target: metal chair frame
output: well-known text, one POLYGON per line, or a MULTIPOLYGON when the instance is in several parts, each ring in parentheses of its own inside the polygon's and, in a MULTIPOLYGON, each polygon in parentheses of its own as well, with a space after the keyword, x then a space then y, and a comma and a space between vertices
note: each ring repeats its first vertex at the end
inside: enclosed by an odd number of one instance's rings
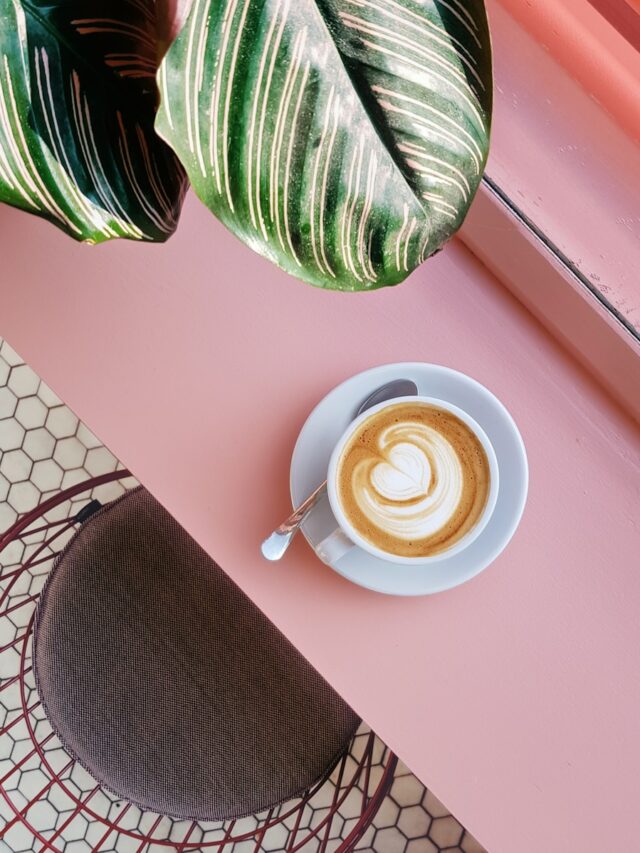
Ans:
POLYGON ((370 731, 358 731, 331 775, 308 790, 302 797, 251 818, 218 822, 179 821, 141 810, 107 792, 86 774, 87 790, 81 790, 72 774, 81 770, 72 757, 66 754, 45 718, 33 679, 31 649, 35 612, 42 585, 61 546, 87 515, 81 510, 62 519, 48 520, 46 515, 60 505, 99 486, 132 476, 124 469, 84 481, 58 493, 18 519, 0 538, 0 755, 12 752, 16 743, 21 743, 20 757, 10 759, 9 769, 0 772, 0 796, 13 815, 0 828, 0 840, 19 824, 33 836, 33 851, 64 851, 73 823, 84 817, 86 827, 99 825, 105 829, 96 840, 85 840, 87 851, 117 850, 120 839, 128 838, 127 850, 143 851, 160 847, 181 851, 210 850, 232 852, 236 844, 254 842, 253 852, 280 849, 285 853, 304 851, 343 853, 353 850, 371 822, 391 786, 397 759, 370 731), (2 554, 10 544, 34 537, 41 539, 20 565, 2 571, 2 554), (19 789, 19 777, 34 765, 44 774, 46 782, 27 798, 19 789), (55 824, 45 829, 38 819, 38 804, 64 801, 68 808, 58 809, 55 824), (331 831, 339 818, 349 830, 339 842, 331 831), (278 838, 287 837, 279 849, 270 841, 278 829, 278 838), (340 812, 350 808, 347 818, 340 812))

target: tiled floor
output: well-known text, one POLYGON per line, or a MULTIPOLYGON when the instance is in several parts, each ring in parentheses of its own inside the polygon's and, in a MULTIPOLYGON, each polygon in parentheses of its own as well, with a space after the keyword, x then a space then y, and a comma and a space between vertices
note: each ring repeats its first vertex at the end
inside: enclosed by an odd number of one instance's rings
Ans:
MULTIPOLYGON (((64 488, 121 467, 115 458, 16 354, 7 343, 0 340, 0 535, 21 515, 64 488)), ((14 700, 20 685, 8 681, 9 664, 0 652, 0 727, 15 720, 11 733, 0 736, 0 781, 11 772, 12 785, 5 785, 19 811, 38 793, 40 799, 28 812, 30 823, 40 827, 46 837, 56 836, 55 849, 70 853, 84 853, 96 848, 95 828, 80 814, 70 819, 70 806, 59 801, 54 787, 47 787, 47 778, 39 769, 37 754, 25 760, 31 742, 14 700), (15 774, 15 765, 24 759, 24 763, 15 774)), ((479 844, 405 766, 399 764, 391 791, 356 849, 378 853, 485 853, 479 844)), ((0 851, 23 853, 43 849, 40 842, 15 817, 6 801, 0 797, 0 851)), ((5 578, 41 545, 42 534, 33 533, 23 545, 12 545, 0 552, 0 572, 5 578)), ((105 851, 168 850, 155 845, 143 846, 126 835, 111 837, 100 849, 105 851)), ((99 487, 94 493, 103 503, 116 497, 135 482, 132 478, 99 487)), ((59 507, 53 512, 65 517, 88 502, 86 493, 73 502, 59 507)), ((6 643, 3 630, 20 631, 18 620, 9 616, 5 627, 0 616, 0 651, 6 643)), ((36 595, 45 579, 49 564, 43 562, 44 569, 32 579, 37 581, 36 595)), ((12 590, 13 596, 33 596, 34 589, 12 590)), ((340 840, 335 836, 325 849, 334 851, 340 840)), ((153 816, 136 810, 139 823, 153 816)), ((106 806, 116 808, 121 805, 114 799, 106 806)), ((0 577, 0 594, 6 582, 0 577)), ((242 845, 234 846, 235 853, 240 853, 242 845)), ((281 849, 270 845, 268 851, 281 849)), ((48 725, 44 718, 37 724, 48 725)), ((15 654, 14 648, 4 654, 15 654)))

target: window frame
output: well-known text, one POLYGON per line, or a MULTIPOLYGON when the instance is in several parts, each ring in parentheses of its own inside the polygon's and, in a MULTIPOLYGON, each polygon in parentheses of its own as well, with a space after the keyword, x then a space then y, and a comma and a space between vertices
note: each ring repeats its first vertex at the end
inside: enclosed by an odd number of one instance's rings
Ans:
POLYGON ((640 3, 636 0, 589 0, 590 3, 636 50, 640 50, 640 3))
POLYGON ((485 177, 459 237, 462 241, 501 282, 595 378, 599 381, 630 415, 640 423, 640 342, 609 305, 605 304, 576 269, 550 245, 535 227, 510 201, 501 189, 485 177))
MULTIPOLYGON (((557 63, 562 67, 636 140, 640 140, 640 52, 596 5, 604 5, 605 0, 536 0, 485 0, 491 21, 492 12, 505 11, 540 44, 544 46, 557 63)), ((621 8, 628 5, 633 13, 637 13, 640 5, 637 0, 613 0, 621 8)))
MULTIPOLYGON (((563 233, 552 233, 535 219, 540 209, 531 201, 534 184, 551 180, 543 173, 534 174, 526 151, 513 152, 525 135, 533 147, 553 162, 553 193, 575 195, 577 205, 582 202, 575 190, 576 158, 586 158, 585 178, 606 187, 608 175, 604 157, 588 156, 576 139, 575 153, 559 156, 549 132, 549 114, 543 113, 535 66, 528 75, 512 76, 500 52, 511 38, 523 38, 523 22, 510 15, 506 8, 521 0, 488 0, 488 11, 496 26, 492 29, 496 62, 496 108, 502 110, 501 139, 494 137, 487 172, 459 236, 464 243, 622 405, 632 417, 640 421, 640 328, 604 292, 621 277, 621 264, 607 268, 607 283, 603 289, 585 266, 575 262, 572 250, 581 255, 570 227, 557 229, 563 233), (522 105, 508 111, 508 123, 504 120, 507 96, 522 105)), ((620 201, 604 192, 594 196, 594 209, 585 213, 607 225, 595 234, 622 236, 630 267, 640 264, 640 252, 635 234, 613 229, 620 201)), ((560 98, 590 99, 580 80, 568 77, 566 69, 552 57, 547 57, 546 84, 556 74, 560 98)), ((607 141, 619 139, 621 127, 613 114, 590 102, 588 109, 598 108, 598 134, 607 141)), ((640 316, 640 276, 632 294, 640 316)), ((526 31, 524 38, 536 40, 535 33, 526 31)), ((593 12, 587 0, 577 0, 593 12)), ((640 148, 637 149, 637 165, 640 170, 640 148)), ((637 206, 640 211, 640 186, 637 206)))

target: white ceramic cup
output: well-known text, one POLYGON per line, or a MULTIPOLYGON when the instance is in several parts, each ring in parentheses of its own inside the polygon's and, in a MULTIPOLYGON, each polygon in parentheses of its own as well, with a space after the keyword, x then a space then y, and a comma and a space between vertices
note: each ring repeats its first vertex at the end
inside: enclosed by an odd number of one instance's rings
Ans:
POLYGON ((439 399, 423 396, 408 396, 386 401, 367 410, 351 422, 336 444, 330 459, 327 477, 328 496, 332 511, 338 523, 338 527, 316 547, 317 554, 327 563, 333 564, 353 548, 359 547, 376 557, 395 564, 412 565, 424 565, 445 559, 464 550, 480 535, 490 519, 496 504, 499 486, 498 463, 494 449, 485 432, 474 419, 457 406, 439 399), (359 534, 350 523, 342 509, 338 495, 337 482, 338 466, 345 446, 362 423, 373 415, 389 407, 406 402, 415 402, 433 405, 454 414, 470 428, 483 446, 488 460, 490 472, 490 489, 485 508, 475 525, 459 540, 449 548, 435 555, 410 557, 396 555, 376 547, 359 534))

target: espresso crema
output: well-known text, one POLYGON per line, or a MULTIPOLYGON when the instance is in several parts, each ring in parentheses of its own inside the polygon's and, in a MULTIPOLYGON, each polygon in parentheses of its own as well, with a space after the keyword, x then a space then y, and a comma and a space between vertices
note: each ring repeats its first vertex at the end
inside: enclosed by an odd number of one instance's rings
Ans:
POLYGON ((422 557, 436 555, 452 547, 473 528, 480 518, 486 505, 490 488, 490 466, 483 446, 471 428, 457 416, 445 409, 420 401, 391 404, 363 421, 348 441, 338 462, 336 486, 341 507, 353 528, 372 545, 390 554, 406 557, 422 557))

